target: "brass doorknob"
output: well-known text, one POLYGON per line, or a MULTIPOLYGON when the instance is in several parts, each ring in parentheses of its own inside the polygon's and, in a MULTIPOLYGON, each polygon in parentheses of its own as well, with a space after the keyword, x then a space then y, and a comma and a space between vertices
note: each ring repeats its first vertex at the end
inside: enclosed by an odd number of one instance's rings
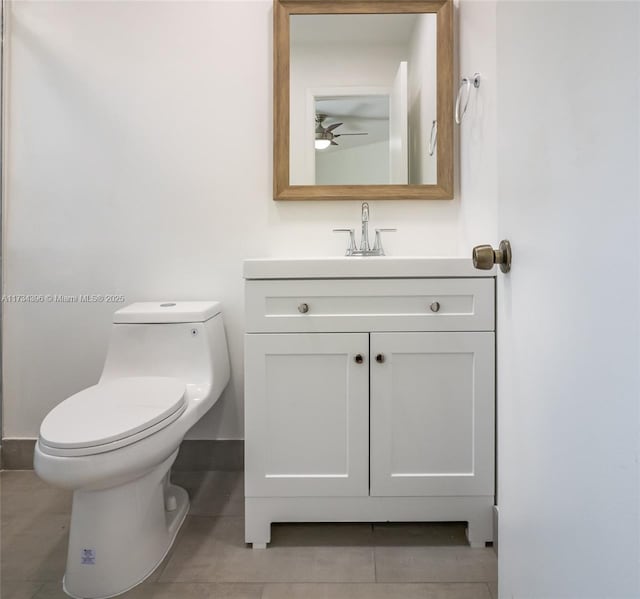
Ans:
POLYGON ((482 245, 474 247, 472 255, 474 268, 482 270, 490 270, 494 264, 498 264, 503 273, 509 272, 511 267, 512 253, 509 240, 501 240, 498 250, 494 250, 490 245, 482 245))

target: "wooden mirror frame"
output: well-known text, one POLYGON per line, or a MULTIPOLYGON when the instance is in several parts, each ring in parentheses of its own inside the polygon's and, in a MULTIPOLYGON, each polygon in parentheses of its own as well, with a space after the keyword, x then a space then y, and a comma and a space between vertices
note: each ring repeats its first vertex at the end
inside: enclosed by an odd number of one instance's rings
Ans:
POLYGON ((453 0, 274 0, 274 199, 279 200, 361 200, 394 199, 446 200, 453 198, 454 164, 453 131, 453 0), (290 185, 290 15, 336 14, 373 14, 430 13, 437 15, 437 120, 438 124, 437 153, 437 184, 428 185, 290 185))

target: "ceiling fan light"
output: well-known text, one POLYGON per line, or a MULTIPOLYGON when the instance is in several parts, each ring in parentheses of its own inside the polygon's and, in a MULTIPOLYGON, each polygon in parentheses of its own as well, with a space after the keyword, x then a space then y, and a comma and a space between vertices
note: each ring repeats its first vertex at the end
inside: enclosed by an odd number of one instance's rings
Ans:
POLYGON ((331 141, 327 139, 315 139, 315 149, 318 150, 323 150, 329 147, 331 143, 331 141))

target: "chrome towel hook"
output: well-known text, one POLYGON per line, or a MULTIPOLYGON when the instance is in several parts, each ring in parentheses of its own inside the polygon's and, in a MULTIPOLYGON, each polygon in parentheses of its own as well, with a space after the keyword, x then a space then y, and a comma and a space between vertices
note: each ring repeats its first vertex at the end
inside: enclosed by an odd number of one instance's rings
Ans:
POLYGON ((480 88, 481 77, 481 73, 476 73, 470 78, 466 77, 462 78, 458 92, 455 108, 455 120, 456 124, 460 125, 467 109, 471 93, 472 84, 475 89, 480 88), (465 90, 467 92, 462 110, 460 110, 462 98, 465 90))

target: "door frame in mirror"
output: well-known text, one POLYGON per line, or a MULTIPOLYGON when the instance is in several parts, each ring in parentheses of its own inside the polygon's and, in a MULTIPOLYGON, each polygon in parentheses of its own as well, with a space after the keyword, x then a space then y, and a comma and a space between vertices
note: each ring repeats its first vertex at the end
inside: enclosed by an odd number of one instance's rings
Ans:
POLYGON ((446 200, 453 198, 454 178, 454 142, 453 107, 454 83, 453 68, 454 64, 453 47, 453 0, 274 0, 274 115, 273 180, 275 200, 362 200, 395 199, 446 200), (437 120, 438 124, 437 161, 437 183, 433 185, 290 185, 290 15, 337 14, 399 14, 403 13, 429 13, 437 15, 437 120))

